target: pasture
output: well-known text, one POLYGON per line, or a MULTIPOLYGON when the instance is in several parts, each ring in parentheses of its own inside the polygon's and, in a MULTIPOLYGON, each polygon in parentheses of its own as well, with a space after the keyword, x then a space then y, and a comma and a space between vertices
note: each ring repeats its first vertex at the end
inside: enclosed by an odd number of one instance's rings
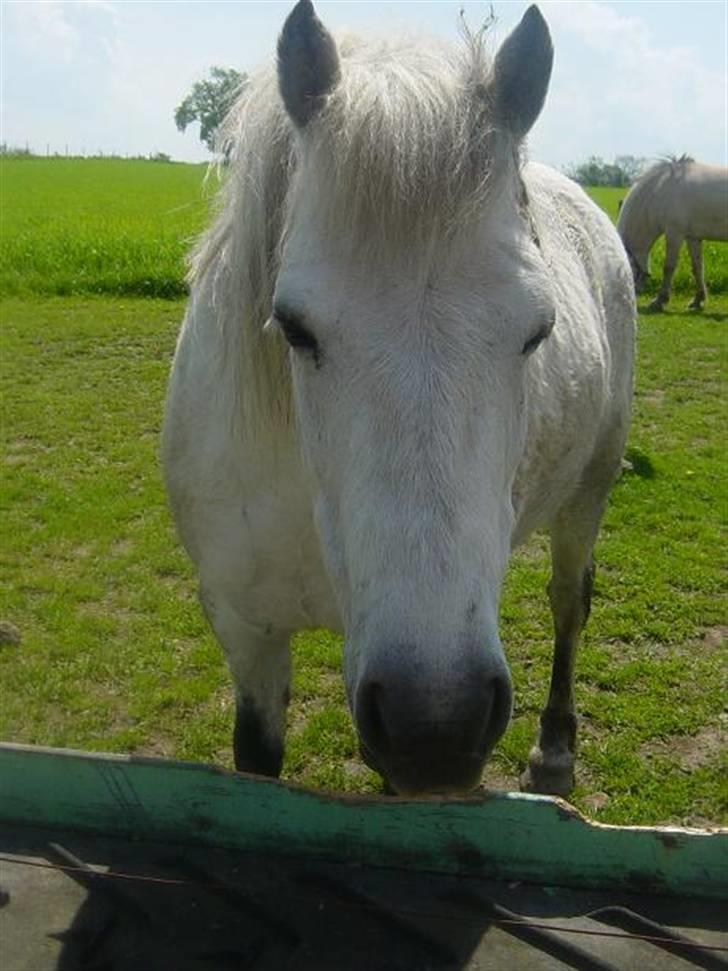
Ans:
POLYGON ((101 293, 169 297, 184 294, 183 260, 190 241, 205 223, 209 199, 202 187, 207 166, 119 159, 48 159, 32 158, 0 158, 0 181, 3 213, 0 225, 0 294, 62 294, 101 293))
MULTIPOLYGON (((184 304, 181 299, 132 299, 129 295, 176 297, 183 292, 183 256, 188 240, 204 222, 209 200, 200 192, 204 169, 195 166, 86 160, 0 160, 4 215, 1 232, 3 452, 0 618, 20 628, 22 644, 0 644, 0 737, 7 740, 99 750, 150 753, 231 765, 232 696, 227 670, 198 608, 191 569, 173 534, 160 479, 158 437, 168 368, 184 304)), ((708 302, 702 315, 682 313, 692 283, 684 256, 668 313, 640 317, 637 391, 627 467, 614 493, 597 548, 598 571, 592 615, 577 663, 577 702, 582 726, 574 804, 602 821, 704 823, 728 819, 724 564, 725 490, 725 324, 728 319, 728 245, 707 243, 708 302)), ((297 635, 285 778, 316 786, 362 792, 378 790, 379 780, 360 763, 344 698, 339 640, 326 631, 297 635)), ((515 680, 515 718, 486 772, 484 784, 513 787, 525 762, 547 686, 551 655, 546 543, 538 539, 514 556, 502 604, 502 635, 515 680)), ((602 190, 594 193, 613 218, 622 192, 602 190)))
MULTIPOLYGON (((0 158, 0 191, 2 195, 2 218, 0 222, 0 295, 60 295, 103 294, 169 298, 184 295, 184 257, 189 245, 205 224, 218 180, 204 165, 113 159, 51 159, 31 158, 0 158)), ((723 243, 704 242, 705 271, 710 293, 728 293, 728 258, 723 243)), ((616 223, 619 202, 627 190, 596 187, 588 191, 616 223)), ((683 250, 675 277, 676 307, 682 294, 691 292, 692 280, 687 253, 683 250)), ((656 293, 664 254, 664 240, 658 240, 653 255, 653 282, 647 292, 656 293)))

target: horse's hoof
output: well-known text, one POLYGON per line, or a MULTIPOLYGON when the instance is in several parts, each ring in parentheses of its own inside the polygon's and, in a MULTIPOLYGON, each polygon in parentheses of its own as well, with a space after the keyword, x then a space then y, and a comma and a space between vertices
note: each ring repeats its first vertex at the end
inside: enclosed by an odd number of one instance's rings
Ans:
POLYGON ((647 306, 644 311, 648 313, 656 313, 660 312, 664 309, 664 305, 661 301, 657 300, 652 300, 647 306))
POLYGON ((575 784, 574 773, 574 756, 570 753, 543 753, 537 746, 530 752, 528 768, 521 774, 519 782, 521 791, 564 797, 568 796, 573 790, 575 784))
POLYGON ((701 303, 693 301, 688 305, 687 309, 693 311, 702 311, 703 307, 701 303))

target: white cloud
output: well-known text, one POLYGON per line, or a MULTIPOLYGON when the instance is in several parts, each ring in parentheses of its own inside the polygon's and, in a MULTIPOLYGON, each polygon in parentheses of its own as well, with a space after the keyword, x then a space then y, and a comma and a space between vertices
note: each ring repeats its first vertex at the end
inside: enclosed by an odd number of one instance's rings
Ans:
POLYGON ((32 60, 49 57, 62 63, 70 63, 78 46, 78 35, 76 30, 68 23, 62 3, 52 2, 25 3, 21 2, 11 2, 6 5, 6 15, 18 46, 32 60))
MULTIPOLYGON (((579 129, 579 142, 592 142, 595 154, 629 153, 651 155, 672 151, 711 155, 710 161, 720 161, 725 141, 726 111, 726 73, 705 67, 702 53, 695 47, 681 45, 659 46, 644 21, 600 0, 583 0, 577 5, 545 1, 542 7, 553 31, 557 58, 547 118, 552 129, 559 123, 561 138, 569 142, 572 126, 579 129), (560 44, 579 45, 584 52, 565 65, 559 61, 560 44), (607 137, 612 146, 611 153, 602 147, 607 137)), ((716 5, 716 27, 721 29, 720 16, 716 5)))
POLYGON ((113 47, 116 11, 112 3, 107 0, 33 0, 8 0, 4 3, 8 29, 15 44, 32 62, 69 65, 79 56, 109 53, 113 47))

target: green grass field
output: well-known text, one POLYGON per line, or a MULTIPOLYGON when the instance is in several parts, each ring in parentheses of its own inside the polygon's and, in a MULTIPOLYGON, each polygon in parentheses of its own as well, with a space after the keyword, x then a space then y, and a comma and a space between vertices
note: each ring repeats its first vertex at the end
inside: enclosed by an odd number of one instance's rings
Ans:
MULTIPOLYGON (((22 644, 0 643, 0 738, 98 750, 150 753, 231 764, 232 697, 226 667, 196 603, 194 576, 174 537, 160 481, 158 442, 164 390, 183 302, 115 296, 39 297, 16 265, 16 295, 3 300, 0 366, 3 388, 3 516, 0 537, 0 618, 20 628, 22 644)), ((581 740, 576 805, 603 821, 702 823, 728 820, 726 731, 725 486, 725 337, 728 297, 713 294, 703 314, 681 313, 686 298, 678 293, 669 312, 640 319, 638 384, 628 468, 614 492, 597 551, 599 567, 593 611, 577 666, 581 740)), ((285 776, 307 784, 352 791, 376 791, 380 783, 357 759, 354 734, 344 700, 339 639, 324 631, 299 634, 294 645, 295 672, 285 776)), ((516 685, 515 719, 486 772, 485 784, 513 786, 526 758, 546 689, 551 656, 545 539, 538 537, 514 558, 502 603, 502 633, 516 685)), ((150 187, 139 217, 139 237, 154 236, 155 212, 168 212, 200 179, 200 169, 192 167, 162 201, 150 187)), ((130 201, 124 223, 128 239, 135 239, 134 207, 130 201)))
MULTIPOLYGON (((0 221, 0 295, 58 295, 105 294, 171 298, 186 293, 184 258, 191 241, 206 224, 211 196, 219 181, 213 172, 206 180, 207 166, 117 159, 0 158, 0 193, 2 197, 2 217, 0 221)), ((728 255, 724 244, 705 242, 704 255, 709 292, 728 293, 728 255)), ((617 207, 627 190, 596 188, 588 192, 616 221, 617 207)), ((684 247, 673 284, 676 294, 688 293, 693 286, 687 253, 684 247)), ((653 280, 648 293, 656 293, 664 257, 664 240, 658 240, 653 253, 653 280)))
POLYGON ((209 179, 209 190, 203 183, 207 168, 203 165, 106 159, 22 159, 0 158, 0 192, 2 196, 2 218, 0 222, 0 294, 107 294, 169 297, 184 294, 184 258, 191 239, 199 233, 207 218, 209 197, 217 179, 209 179))

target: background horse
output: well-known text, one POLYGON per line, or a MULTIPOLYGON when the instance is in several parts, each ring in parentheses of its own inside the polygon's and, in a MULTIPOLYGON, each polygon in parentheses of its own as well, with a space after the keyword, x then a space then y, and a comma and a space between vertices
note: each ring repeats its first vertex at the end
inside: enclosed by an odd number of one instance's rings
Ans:
POLYGON ((683 241, 687 241, 697 292, 689 307, 700 310, 706 297, 702 257, 702 239, 728 240, 728 168, 702 164, 685 155, 679 159, 664 160, 649 169, 633 186, 621 206, 617 226, 630 260, 638 293, 642 291, 650 275, 649 258, 650 250, 659 236, 665 234, 666 250, 662 284, 658 294, 649 306, 653 310, 660 310, 669 300, 672 280, 683 241))
POLYGON ((172 371, 163 441, 167 487, 180 535, 199 573, 202 604, 228 659, 236 688, 235 763, 238 769, 277 776, 281 769, 290 668, 289 637, 298 628, 320 625, 344 631, 344 682, 364 757, 401 794, 462 791, 478 784, 485 759, 508 725, 512 703, 511 678, 498 631, 499 595, 511 548, 539 526, 550 526, 553 570, 549 589, 556 634, 552 685, 523 785, 542 791, 567 792, 572 785, 575 720, 572 694, 574 651, 590 605, 593 546, 608 493, 620 466, 630 410, 635 308, 628 261, 610 221, 572 182, 544 167, 520 164, 522 141, 541 110, 550 77, 552 49, 547 26, 534 6, 492 59, 477 34, 459 49, 333 41, 307 0, 300 0, 286 22, 278 45, 278 71, 266 70, 251 83, 228 124, 233 149, 219 216, 196 253, 191 297, 172 371))

